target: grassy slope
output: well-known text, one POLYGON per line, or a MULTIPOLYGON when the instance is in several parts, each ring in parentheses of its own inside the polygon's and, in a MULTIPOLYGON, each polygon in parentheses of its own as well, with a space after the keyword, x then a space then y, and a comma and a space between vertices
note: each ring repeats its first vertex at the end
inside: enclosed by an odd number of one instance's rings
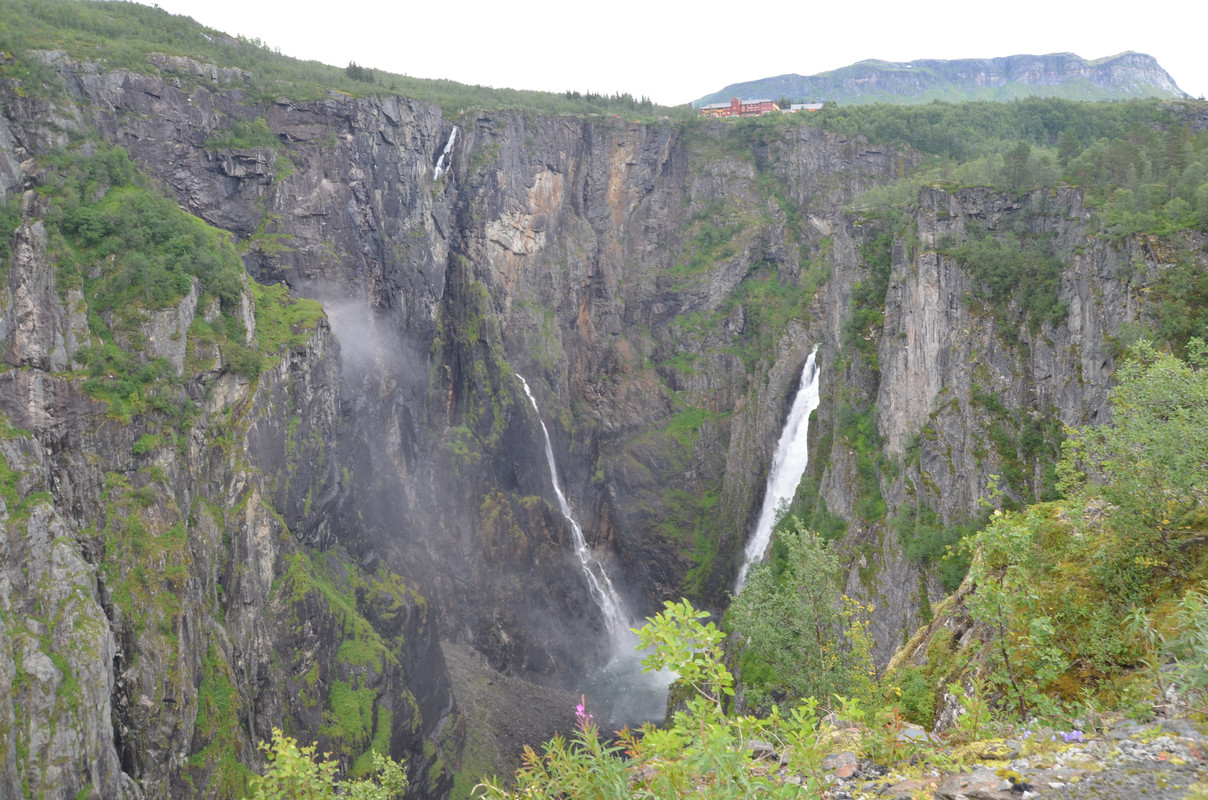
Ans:
POLYGON ((18 54, 29 49, 54 49, 66 51, 71 57, 98 61, 109 66, 141 71, 151 69, 145 54, 152 52, 182 55, 228 67, 237 67, 251 72, 252 89, 272 98, 283 94, 299 99, 318 97, 330 89, 357 95, 381 93, 407 96, 440 106, 450 116, 466 109, 517 107, 562 114, 611 114, 650 119, 676 111, 626 94, 614 96, 565 94, 474 86, 447 80, 421 79, 353 65, 343 68, 288 57, 257 40, 236 37, 203 26, 188 17, 130 2, 96 2, 92 0, 0 0, 0 50, 18 54))

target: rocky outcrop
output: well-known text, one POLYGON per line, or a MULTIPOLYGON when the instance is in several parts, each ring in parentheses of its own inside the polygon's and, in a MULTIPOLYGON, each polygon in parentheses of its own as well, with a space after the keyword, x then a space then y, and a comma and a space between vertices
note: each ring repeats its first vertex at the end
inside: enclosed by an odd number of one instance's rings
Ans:
POLYGON ((65 369, 69 363, 68 342, 77 347, 79 336, 87 334, 77 309, 69 323, 67 310, 57 295, 53 271, 44 267, 47 261, 45 229, 40 222, 18 228, 14 235, 6 306, 0 321, 0 338, 9 344, 5 360, 13 366, 31 366, 52 371, 65 369))
POLYGON ((9 507, 7 500, 19 498, 18 478, 44 458, 39 445, 27 439, 7 439, 1 448, 7 468, 6 501, 2 519, 6 534, 0 542, 0 676, 9 689, 0 703, 0 726, 6 746, 0 761, 0 783, 6 796, 77 797, 82 790, 87 796, 120 797, 123 789, 123 776, 114 744, 111 711, 114 677, 111 667, 117 644, 97 593, 97 567, 84 559, 76 532, 48 501, 33 499, 9 507))
MULTIPOLYGON (((1147 321, 1146 287, 1180 259, 1196 259, 1197 237, 1158 248, 1146 238, 1111 240, 1088 233, 1089 212, 1079 189, 1040 190, 1012 196, 991 190, 930 187, 919 193, 908 241, 899 236, 892 247, 882 326, 860 333, 873 357, 855 355, 840 371, 823 371, 822 397, 848 397, 849 409, 867 409, 879 436, 879 457, 892 467, 877 469, 876 490, 886 502, 881 520, 866 520, 856 509, 870 488, 861 472, 861 455, 841 433, 851 419, 840 406, 823 404, 818 440, 829 448, 817 491, 826 508, 848 521, 845 545, 854 556, 846 591, 872 601, 879 658, 887 659, 923 620, 916 612, 943 594, 929 573, 903 557, 897 534, 904 527, 937 535, 943 527, 976 521, 990 504, 1019 505, 1052 496, 1056 479, 1049 466, 1057 459, 1064 426, 1096 425, 1108 421, 1108 399, 1121 331, 1147 321), (952 253, 967 237, 1015 230, 1045 241, 1063 264, 1054 290, 1064 311, 1058 320, 1030 318, 1017 297, 997 307, 986 300, 973 265, 962 265, 952 253), (916 529, 917 520, 934 511, 935 520, 916 529)), ((869 273, 858 245, 864 220, 857 217, 834 235, 836 268, 830 288, 838 297, 869 273)), ((842 304, 833 305, 827 337, 834 348, 843 347, 844 319, 842 304)))

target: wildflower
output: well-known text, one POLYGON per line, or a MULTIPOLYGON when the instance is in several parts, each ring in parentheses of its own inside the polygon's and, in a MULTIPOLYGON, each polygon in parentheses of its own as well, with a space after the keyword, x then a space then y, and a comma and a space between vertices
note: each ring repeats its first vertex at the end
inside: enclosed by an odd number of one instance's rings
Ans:
POLYGON ((1082 743, 1084 740, 1081 730, 1075 729, 1068 732, 1062 732, 1061 734, 1064 742, 1077 742, 1082 743))
POLYGON ((576 717, 578 726, 584 730, 589 726, 593 724, 593 715, 587 712, 585 708, 585 696, 581 694, 581 702, 576 705, 576 717))

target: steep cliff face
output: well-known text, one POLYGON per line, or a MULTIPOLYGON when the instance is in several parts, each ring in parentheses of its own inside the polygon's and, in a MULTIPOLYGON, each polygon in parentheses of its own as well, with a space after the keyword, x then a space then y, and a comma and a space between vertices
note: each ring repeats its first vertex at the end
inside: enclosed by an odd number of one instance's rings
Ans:
MULTIPOLYGON (((4 189, 20 214, 3 287, 0 345, 7 367, 0 375, 5 535, 0 560, 0 668, 12 688, 0 705, 5 744, 0 773, 5 796, 134 797, 233 796, 262 758, 255 747, 276 726, 339 755, 349 769, 372 745, 407 762, 415 796, 444 796, 450 784, 438 740, 456 718, 433 621, 423 598, 395 573, 338 545, 337 504, 355 475, 334 447, 346 425, 340 400, 340 349, 318 307, 302 307, 282 292, 237 283, 229 303, 198 282, 165 307, 113 309, 102 304, 96 289, 119 264, 116 258, 85 266, 83 283, 62 246, 62 214, 40 190, 57 180, 35 157, 70 134, 84 134, 87 106, 59 104, 56 116, 8 88, 4 122, 8 162, 20 164, 4 189), (97 351, 126 354, 139 377, 96 371, 97 351), (133 378, 132 394, 107 401, 103 387, 133 378), (248 349, 259 353, 257 369, 232 365, 248 349), (229 348, 218 329, 242 332, 229 348), (164 376, 157 383, 137 384, 152 373, 164 376)), ((218 258, 200 246, 195 259, 218 258)))
POLYGON ((807 128, 768 131, 749 142, 722 127, 643 126, 612 119, 537 118, 514 112, 475 114, 449 125, 434 108, 392 99, 353 99, 337 94, 313 103, 253 103, 238 90, 239 77, 164 61, 162 76, 99 74, 63 60, 57 63, 84 116, 170 186, 190 212, 240 235, 251 274, 325 301, 345 355, 345 386, 359 432, 346 442, 348 457, 369 479, 351 487, 348 525, 406 574, 419 576, 453 634, 474 642, 500 669, 577 672, 600 656, 584 646, 583 628, 599 630, 599 619, 571 554, 565 525, 551 505, 537 422, 519 390, 516 371, 533 383, 572 504, 638 617, 684 591, 721 601, 750 515, 761 500, 762 478, 799 369, 818 333, 809 330, 816 290, 825 280, 822 252, 841 203, 869 186, 901 176, 913 159, 807 128), (231 148, 222 134, 260 118, 278 141, 258 148, 231 148), (452 167, 437 179, 434 166, 450 140, 452 167))
POLYGON ((817 494, 826 510, 846 520, 848 536, 843 541, 853 556, 846 591, 872 600, 879 657, 887 659, 918 625, 917 612, 942 594, 932 567, 919 571, 919 563, 903 557, 910 540, 940 537, 951 527, 975 521, 989 510, 985 503, 1019 505, 1052 496, 1056 480, 1052 467, 1066 427, 1100 424, 1108 420, 1107 399, 1121 339, 1151 318, 1145 300, 1156 280, 1178 263, 1205 265, 1201 245, 1195 236, 1159 244, 1142 236, 1115 240, 1088 233, 1089 217, 1081 191, 1075 188, 1006 194, 989 189, 926 188, 919 193, 907 235, 898 235, 887 252, 889 276, 882 321, 864 330, 845 329, 851 318, 843 310, 850 302, 851 286, 870 275, 866 245, 878 233, 875 225, 857 215, 836 232, 831 291, 850 300, 832 305, 824 351, 831 346, 846 354, 839 369, 823 373, 817 494), (1030 317, 1022 287, 1005 304, 988 301, 980 275, 986 263, 961 263, 961 245, 1016 230, 1023 239, 1041 241, 1060 265, 1053 288, 1061 311, 1047 320, 1030 317), (861 413, 875 424, 874 452, 854 433, 861 413), (871 491, 882 503, 879 508, 866 504, 871 491))
POLYGON ((7 198, 24 192, 3 301, 0 406, 13 427, 0 441, 6 464, 0 670, 16 687, 0 723, 18 731, 0 765, 2 784, 70 795, 90 781, 99 796, 186 796, 204 784, 215 795, 235 791, 273 725, 338 752, 350 768, 373 745, 407 759, 415 795, 443 796, 460 737, 436 631, 473 645, 498 669, 569 685, 608 654, 607 639, 550 488, 539 423, 549 428, 561 486, 635 619, 681 594, 722 609, 805 358, 819 344, 823 398, 798 503, 842 537, 851 594, 873 600, 879 656, 886 658, 941 591, 934 568, 903 542, 975 518, 996 474, 1008 502, 1044 494, 1059 425, 1097 421, 1113 363, 1107 337, 1144 314, 1140 286, 1164 268, 1164 255, 1144 242, 1090 238, 1080 191, 1005 196, 988 190, 924 189, 903 232, 844 209, 863 190, 900 179, 920 157, 798 125, 636 124, 613 118, 544 117, 519 111, 472 112, 451 121, 421 102, 330 93, 309 102, 252 95, 243 72, 154 54, 145 73, 106 70, 46 53, 65 90, 54 104, 9 91, 0 125, 0 172, 7 198), (113 264, 84 265, 97 276, 57 285, 48 203, 37 191, 55 176, 40 158, 91 130, 161 182, 185 210, 231 234, 252 277, 324 303, 304 313, 284 289, 242 285, 221 304, 196 282, 171 303, 118 319, 86 294, 113 264), (1007 230, 1039 238, 1064 261, 1057 290, 1069 313, 1034 324, 1024 307, 988 303, 960 245, 1007 230), (176 404, 124 415, 84 390, 87 348, 102 345, 96 316, 118 346, 167 366, 176 404), (266 359, 250 376, 214 338, 217 319, 266 359), (867 316, 854 313, 878 269, 888 287, 867 316), (517 373, 532 385, 541 420, 523 395, 517 373))

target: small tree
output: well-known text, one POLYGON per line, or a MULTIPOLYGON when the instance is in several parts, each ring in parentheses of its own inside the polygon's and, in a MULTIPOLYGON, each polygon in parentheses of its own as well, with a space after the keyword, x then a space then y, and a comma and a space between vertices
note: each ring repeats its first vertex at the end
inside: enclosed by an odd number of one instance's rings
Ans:
POLYGON ((1063 130, 1058 136, 1057 144, 1058 148, 1058 160, 1063 170, 1080 154, 1082 149, 1081 144, 1076 136, 1067 130, 1063 130))
POLYGON ((372 83, 375 79, 373 70, 359 65, 351 61, 345 69, 345 74, 349 79, 372 83))
POLYGON ((664 611, 649 619, 647 625, 638 631, 640 649, 652 648, 652 652, 642 662, 645 671, 671 670, 678 676, 676 682, 692 690, 687 701, 688 710, 696 717, 709 718, 723 715, 726 698, 733 695, 733 678, 724 665, 721 644, 725 636, 712 622, 700 623, 710 614, 693 608, 688 600, 678 603, 666 602, 664 611))
POLYGON ((806 529, 800 519, 791 515, 777 533, 772 558, 753 567, 743 591, 732 602, 729 619, 736 633, 742 683, 747 706, 752 710, 769 710, 771 703, 811 696, 826 698, 834 693, 847 691, 843 653, 839 646, 840 614, 839 559, 831 547, 815 533, 806 529))
POLYGON ((1099 573, 1128 602, 1143 599, 1156 577, 1181 574, 1184 538, 1193 535, 1191 522, 1201 518, 1208 495, 1208 354, 1208 345, 1196 338, 1187 344, 1187 361, 1157 350, 1144 339, 1133 346, 1128 361, 1118 372, 1119 385, 1111 392, 1112 423, 1084 430, 1064 444, 1062 465, 1062 489, 1068 494, 1098 495, 1116 507, 1111 517, 1116 536, 1112 552, 1101 562, 1099 573))
POLYGON ((264 775, 253 779, 250 800, 335 800, 342 797, 351 800, 395 800, 405 792, 408 783, 404 768, 387 756, 373 752, 374 778, 339 783, 336 778, 338 764, 333 760, 316 761, 316 745, 300 747, 295 739, 284 735, 280 729, 273 728, 270 743, 261 743, 260 747, 265 753, 270 765, 264 775))
POLYGON ((1031 157, 1031 147, 1025 142, 1021 141, 1006 154, 1003 179, 1011 189, 1018 190, 1031 182, 1030 178, 1029 161, 1031 157))

